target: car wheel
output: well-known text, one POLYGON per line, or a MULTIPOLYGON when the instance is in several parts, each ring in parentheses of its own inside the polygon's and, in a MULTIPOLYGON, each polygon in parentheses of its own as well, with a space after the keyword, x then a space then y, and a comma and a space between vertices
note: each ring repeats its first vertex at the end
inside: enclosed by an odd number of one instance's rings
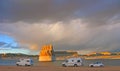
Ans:
POLYGON ((19 66, 19 64, 15 64, 18 66, 19 66))
POLYGON ((64 64, 61 66, 66 67, 66 65, 64 64))
POLYGON ((28 66, 26 63, 25 66, 28 66))
POLYGON ((92 67, 93 67, 93 65, 89 66, 92 67))
POLYGON ((100 67, 103 67, 103 65, 100 65, 100 67))
POLYGON ((77 67, 77 64, 74 64, 74 67, 77 67))

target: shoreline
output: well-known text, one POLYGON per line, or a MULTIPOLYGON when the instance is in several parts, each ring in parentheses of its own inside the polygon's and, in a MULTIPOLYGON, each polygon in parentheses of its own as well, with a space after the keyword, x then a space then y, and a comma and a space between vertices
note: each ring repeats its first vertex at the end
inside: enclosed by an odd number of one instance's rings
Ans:
POLYGON ((94 68, 88 67, 64 67, 60 66, 48 65, 41 65, 39 66, 29 66, 31 67, 19 66, 20 67, 16 66, 0 66, 0 71, 22 71, 20 70, 25 71, 120 71, 120 66, 112 66, 98 67, 92 67, 94 68))

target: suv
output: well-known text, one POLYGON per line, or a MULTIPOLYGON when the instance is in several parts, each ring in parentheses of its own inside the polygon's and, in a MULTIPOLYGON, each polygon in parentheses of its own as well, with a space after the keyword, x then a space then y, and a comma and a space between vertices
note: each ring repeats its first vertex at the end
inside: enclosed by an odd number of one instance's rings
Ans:
POLYGON ((62 64, 63 67, 70 66, 74 66, 75 67, 84 65, 82 63, 82 59, 80 58, 70 58, 68 59, 64 62, 62 64))
POLYGON ((96 62, 88 65, 91 67, 103 67, 105 65, 101 62, 96 62))

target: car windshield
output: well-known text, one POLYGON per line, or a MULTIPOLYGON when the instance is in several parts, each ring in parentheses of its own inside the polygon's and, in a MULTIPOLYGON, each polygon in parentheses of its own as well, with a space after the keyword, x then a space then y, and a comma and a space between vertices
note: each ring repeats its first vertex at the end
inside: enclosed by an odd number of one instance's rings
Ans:
POLYGON ((19 62, 20 62, 20 60, 16 61, 19 62))
POLYGON ((67 62, 68 62, 68 60, 64 61, 67 62))

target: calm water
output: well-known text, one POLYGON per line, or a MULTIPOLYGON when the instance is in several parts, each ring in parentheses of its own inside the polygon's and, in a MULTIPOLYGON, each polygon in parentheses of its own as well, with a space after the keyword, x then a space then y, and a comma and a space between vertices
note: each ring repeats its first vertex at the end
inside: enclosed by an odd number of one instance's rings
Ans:
POLYGON ((16 65, 16 62, 19 60, 8 60, 4 59, 6 60, 0 59, 0 65, 9 65, 7 66, 12 65, 16 65))
MULTIPOLYGON (((95 60, 83 60, 83 62, 84 66, 88 66, 89 64, 97 61, 101 62, 106 66, 120 66, 120 59, 113 60, 111 59, 97 59, 95 60)), ((34 60, 34 65, 36 66, 44 64, 45 65, 50 65, 61 66, 61 63, 64 61, 60 61, 48 62, 39 62, 36 60, 34 60)), ((15 66, 17 61, 19 60, 4 60, 0 59, 0 65, 11 66, 9 65, 14 66, 15 66)))

